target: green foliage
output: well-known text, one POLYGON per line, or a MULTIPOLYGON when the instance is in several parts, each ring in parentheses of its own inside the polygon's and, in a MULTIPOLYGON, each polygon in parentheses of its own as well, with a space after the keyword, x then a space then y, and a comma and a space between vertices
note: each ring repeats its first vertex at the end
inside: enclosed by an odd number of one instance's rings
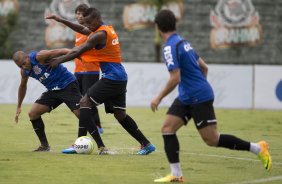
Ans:
MULTIPOLYGON (((76 183, 119 184, 142 184, 153 183, 153 179, 169 174, 169 168, 163 148, 163 142, 160 130, 167 108, 160 108, 157 113, 151 112, 149 108, 128 108, 127 112, 134 118, 143 132, 157 147, 157 151, 147 156, 134 155, 139 147, 138 143, 126 133, 112 115, 105 115, 103 107, 99 108, 101 119, 105 132, 102 137, 106 145, 112 150, 116 150, 116 155, 108 155, 100 156, 95 152, 90 155, 64 155, 60 153, 62 149, 72 144, 77 134, 78 121, 65 105, 44 115, 45 129, 51 145, 52 151, 47 153, 34 153, 30 151, 37 147, 39 143, 27 115, 30 105, 23 105, 19 125, 13 122, 16 109, 16 105, 7 105, 1 104, 0 109, 1 114, 0 119, 0 184, 12 184, 16 183, 27 184, 65 184, 76 183)), ((264 183, 254 181, 269 179, 266 183, 281 184, 282 180, 282 151, 281 136, 282 124, 281 111, 245 110, 216 110, 218 121, 218 127, 221 133, 230 133, 247 140, 257 141, 264 139, 268 141, 273 159, 273 169, 271 173, 267 173, 256 156, 250 153, 241 151, 233 151, 226 149, 208 147, 202 141, 192 121, 186 127, 182 127, 178 132, 181 152, 180 156, 184 175, 188 184, 215 184, 238 183, 264 183)))
POLYGON ((9 40, 9 36, 12 31, 13 28, 16 23, 18 16, 18 14, 14 12, 10 12, 6 17, 0 17, 0 23, 1 27, 0 32, 0 58, 10 58, 12 54, 12 45, 10 41, 9 40))
MULTIPOLYGON (((158 11, 160 10, 162 6, 170 2, 178 2, 183 0, 139 0, 138 2, 146 4, 154 5, 157 6, 158 11)), ((161 39, 159 34, 157 28, 155 28, 155 36, 154 40, 155 46, 155 52, 156 56, 155 59, 157 63, 161 62, 160 57, 160 50, 161 46, 160 48, 161 39)))

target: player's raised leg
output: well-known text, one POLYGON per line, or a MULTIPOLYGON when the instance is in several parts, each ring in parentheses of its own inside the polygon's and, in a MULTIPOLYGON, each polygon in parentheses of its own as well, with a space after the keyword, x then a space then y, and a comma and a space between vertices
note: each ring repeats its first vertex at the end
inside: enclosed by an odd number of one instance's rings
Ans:
POLYGON ((268 145, 267 142, 263 141, 257 142, 259 143, 254 143, 243 140, 233 135, 225 134, 219 134, 216 129, 216 125, 211 125, 204 128, 200 129, 199 130, 200 134, 206 144, 210 146, 220 147, 227 148, 232 150, 249 151, 257 155, 260 160, 262 161, 264 168, 268 171, 270 171, 272 166, 272 159, 268 149, 268 145))
POLYGON ((115 117, 125 130, 134 138, 141 144, 141 148, 137 153, 137 154, 142 155, 147 155, 154 151, 155 151, 155 146, 152 144, 150 142, 144 135, 138 127, 136 122, 127 114, 126 113, 125 109, 114 108, 114 115, 115 117))

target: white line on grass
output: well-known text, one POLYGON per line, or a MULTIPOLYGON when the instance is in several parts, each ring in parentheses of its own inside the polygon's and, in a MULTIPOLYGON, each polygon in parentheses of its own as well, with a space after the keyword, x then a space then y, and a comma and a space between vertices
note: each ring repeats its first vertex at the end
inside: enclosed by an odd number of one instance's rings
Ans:
MULTIPOLYGON (((240 157, 229 156, 223 155, 207 154, 197 153, 187 152, 183 152, 180 154, 187 155, 199 156, 210 157, 220 158, 233 159, 246 161, 259 162, 261 161, 257 159, 255 159, 240 157)), ((277 176, 268 178, 253 180, 249 181, 245 181, 229 183, 227 184, 251 184, 262 183, 266 183, 274 181, 282 181, 282 174, 281 176, 277 176)), ((117 147, 113 147, 109 149, 115 152, 115 154, 128 154, 129 151, 132 154, 136 154, 137 150, 139 150, 139 148, 133 147, 123 147, 125 148, 117 147)), ((155 150, 158 153, 164 154, 164 151, 155 150)), ((282 163, 278 163, 276 162, 272 164, 275 165, 282 165, 282 163)), ((63 146, 61 145, 55 145, 58 146, 63 146)), ((53 153, 58 153, 56 152, 55 152, 53 153)))
MULTIPOLYGON (((208 154, 197 153, 187 152, 181 152, 181 154, 186 155, 188 155, 210 157, 220 158, 233 159, 247 161, 260 162, 260 160, 256 159, 241 157, 228 156, 224 155, 208 154)), ((123 150, 127 150, 131 152, 131 154, 135 154, 136 151, 140 149, 136 147, 128 147, 120 148, 122 147, 116 148, 118 147, 113 147, 109 149, 112 150, 116 152, 116 154, 128 154, 128 152, 124 152, 123 150), (122 152, 118 152, 118 150, 120 151, 122 152)), ((274 162, 273 165, 282 165, 282 163, 276 162, 274 162)), ((164 151, 155 150, 157 151, 154 151, 160 153, 164 154, 164 151)), ((64 145, 56 145, 56 147, 61 147, 64 145)), ((23 144, 25 144, 24 142, 23 144)))
POLYGON ((265 183, 274 181, 278 181, 282 180, 282 176, 277 176, 268 178, 254 180, 248 181, 238 182, 232 183, 228 183, 231 184, 250 184, 261 183, 265 183))
MULTIPOLYGON (((256 159, 247 158, 241 157, 237 157, 231 156, 221 155, 207 154, 195 153, 187 152, 185 153, 181 153, 181 154, 200 156, 214 157, 219 158, 235 159, 238 160, 248 161, 261 162, 260 160, 256 159)), ((276 162, 274 163, 272 164, 274 165, 282 165, 282 163, 276 162)))
POLYGON ((212 157, 221 158, 234 159, 238 160, 251 161, 260 162, 260 160, 248 158, 237 157, 231 156, 219 155, 211 154, 207 154, 195 153, 188 152, 184 153, 181 154, 188 155, 205 156, 212 157))
MULTIPOLYGON (((229 156, 223 155, 207 154, 197 153, 187 152, 183 152, 180 154, 187 155, 199 156, 210 157, 220 158, 233 159, 246 161, 259 162, 261 161, 257 159, 255 159, 240 157, 229 156)), ((278 176, 277 176, 266 178, 248 181, 243 181, 239 182, 227 183, 230 184, 251 184, 262 183, 266 183, 274 181, 282 181, 282 175, 278 176)), ((113 147, 109 150, 111 150, 115 153, 113 154, 128 154, 128 152, 129 152, 134 155, 137 152, 138 148, 134 147, 128 147, 120 148, 122 147, 116 148, 118 147, 113 147)), ((162 151, 156 150, 155 152, 164 154, 164 151, 162 151)), ((272 164, 275 165, 282 165, 282 163, 278 163, 276 162, 272 164)), ((61 145, 55 145, 58 146, 63 146, 61 145)), ((56 153, 58 152, 55 152, 51 151, 51 152, 56 153)))
MULTIPOLYGON (((181 154, 186 155, 200 156, 209 157, 224 158, 229 159, 233 159, 246 161, 261 162, 259 159, 246 158, 242 157, 238 157, 222 155, 210 154, 195 153, 189 152, 181 152, 181 154)), ((113 150, 130 150, 133 154, 133 152, 139 150, 135 147, 131 147, 133 148, 113 148, 113 150)), ((273 163, 273 165, 282 165, 282 163, 278 163, 277 162, 273 163)), ((155 150, 157 151, 155 152, 164 153, 164 151, 155 150)))

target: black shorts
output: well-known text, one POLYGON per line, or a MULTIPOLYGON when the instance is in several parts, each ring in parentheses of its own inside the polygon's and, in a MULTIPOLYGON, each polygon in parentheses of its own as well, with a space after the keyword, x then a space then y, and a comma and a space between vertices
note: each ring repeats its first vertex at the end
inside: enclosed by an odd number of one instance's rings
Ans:
POLYGON ((183 119, 185 125, 187 125, 188 121, 192 118, 193 118, 196 128, 199 129, 203 128, 209 125, 213 125, 217 123, 215 114, 213 106, 213 100, 212 100, 197 104, 185 105, 182 103, 177 99, 175 99, 173 103, 168 110, 167 114, 173 115, 179 117, 183 119))
POLYGON ((86 94, 87 90, 96 82, 99 80, 100 75, 98 74, 78 74, 76 73, 75 75, 78 82, 80 91, 83 95, 86 94))
POLYGON ((125 110, 126 108, 126 91, 127 81, 116 81, 104 78, 102 78, 88 89, 87 94, 94 103, 96 106, 100 104, 104 103, 106 113, 113 113, 114 109, 118 109, 125 110))
POLYGON ((78 109, 80 108, 79 103, 82 96, 79 90, 78 84, 75 80, 75 82, 70 83, 67 87, 61 90, 49 91, 42 93, 41 97, 34 102, 40 104, 44 105, 49 106, 50 109, 49 112, 54 109, 58 107, 60 104, 65 103, 71 111, 78 109))

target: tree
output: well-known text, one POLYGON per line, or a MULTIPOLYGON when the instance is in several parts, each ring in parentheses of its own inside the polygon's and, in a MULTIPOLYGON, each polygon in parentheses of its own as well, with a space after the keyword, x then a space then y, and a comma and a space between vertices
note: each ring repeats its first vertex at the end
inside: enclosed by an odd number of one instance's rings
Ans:
MULTIPOLYGON (((140 3, 155 5, 157 8, 157 12, 159 12, 163 6, 167 4, 168 3, 173 2, 177 2, 180 0, 139 0, 140 3)), ((160 53, 161 47, 161 39, 159 33, 157 29, 157 27, 155 27, 155 36, 154 40, 155 48, 155 58, 156 62, 161 62, 160 55, 161 51, 160 53)))
POLYGON ((11 58, 12 53, 13 49, 12 44, 9 39, 9 36, 12 31, 14 26, 15 26, 18 16, 19 15, 15 12, 11 12, 5 17, 0 17, 0 23, 1 27, 0 32, 0 58, 11 58))

